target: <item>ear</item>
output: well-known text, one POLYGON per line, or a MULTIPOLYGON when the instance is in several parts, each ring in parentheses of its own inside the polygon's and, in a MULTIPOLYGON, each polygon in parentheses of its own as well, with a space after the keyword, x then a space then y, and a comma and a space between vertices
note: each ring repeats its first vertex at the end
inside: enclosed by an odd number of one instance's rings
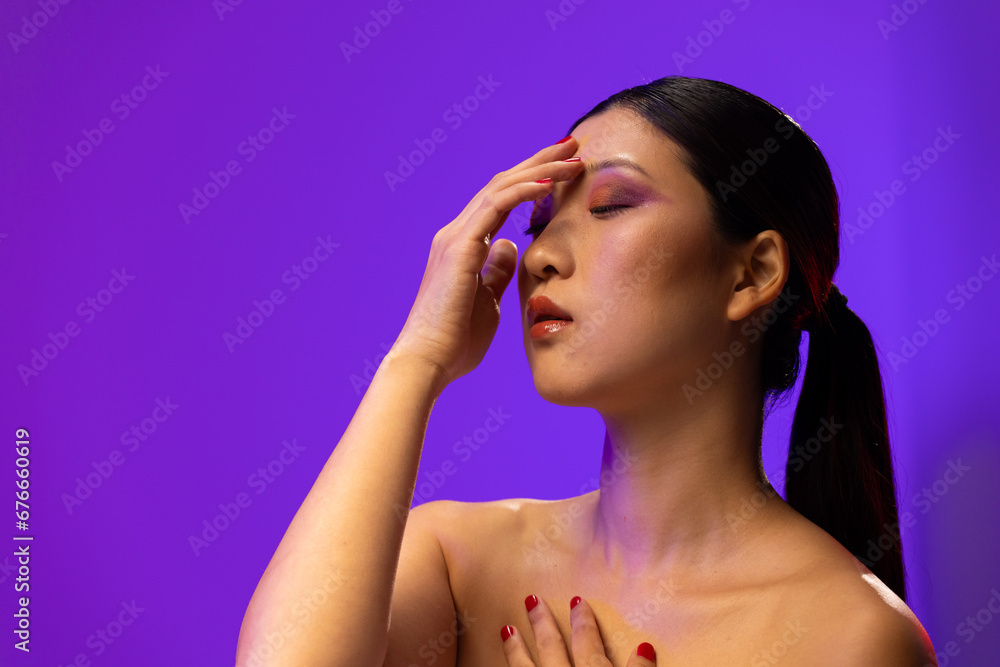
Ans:
POLYGON ((727 313, 728 318, 732 321, 741 321, 758 309, 769 304, 778 297, 786 282, 789 272, 789 255, 787 245, 782 236, 776 230, 770 229, 761 232, 739 246, 735 254, 735 278, 727 313))

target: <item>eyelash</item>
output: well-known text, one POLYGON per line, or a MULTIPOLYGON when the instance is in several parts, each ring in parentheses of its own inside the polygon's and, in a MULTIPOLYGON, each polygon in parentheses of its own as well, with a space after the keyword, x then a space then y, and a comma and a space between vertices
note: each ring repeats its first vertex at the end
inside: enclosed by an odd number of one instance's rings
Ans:
MULTIPOLYGON (((631 207, 627 205, 609 205, 607 206, 596 207, 590 210, 591 214, 604 213, 609 213, 619 211, 623 209, 631 207)), ((532 236, 534 239, 541 231, 550 223, 546 222, 529 226, 523 233, 527 236, 532 236)))

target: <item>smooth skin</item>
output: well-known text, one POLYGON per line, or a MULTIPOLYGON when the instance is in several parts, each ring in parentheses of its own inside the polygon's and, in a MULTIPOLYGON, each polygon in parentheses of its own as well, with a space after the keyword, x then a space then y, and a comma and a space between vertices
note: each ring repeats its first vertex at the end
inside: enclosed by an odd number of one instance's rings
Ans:
POLYGON ((626 111, 613 110, 579 124, 568 142, 549 146, 496 177, 433 240, 424 278, 402 331, 374 377, 352 421, 297 513, 255 591, 241 629, 236 664, 273 654, 255 665, 470 666, 636 665, 638 644, 651 642, 661 665, 783 664, 913 666, 935 664, 931 642, 910 609, 837 542, 770 492, 759 463, 760 423, 757 350, 741 354, 706 393, 690 403, 681 388, 740 336, 740 327, 775 305, 788 277, 788 248, 773 229, 733 248, 722 243, 710 225, 708 195, 686 169, 675 144, 626 111), (482 503, 433 500, 409 511, 427 422, 435 400, 450 382, 477 367, 497 330, 500 298, 516 275, 523 319, 528 297, 545 293, 573 317, 574 324, 543 340, 523 337, 535 387, 546 401, 597 409, 606 425, 598 488, 560 501, 513 499, 482 503), (552 221, 520 255, 510 240, 493 240, 515 205, 538 201, 538 216, 552 221), (295 620, 296 604, 317 590, 322 572, 337 572, 344 583, 303 621, 295 620), (643 178, 621 167, 591 173, 585 170, 608 158, 630 158, 649 173, 643 178), (532 593, 541 601, 529 614, 522 601, 532 593), (507 624, 516 629, 505 643, 499 635, 507 624), (575 595, 584 599, 571 613, 569 602, 575 595), (613 214, 597 207, 624 205, 613 214))

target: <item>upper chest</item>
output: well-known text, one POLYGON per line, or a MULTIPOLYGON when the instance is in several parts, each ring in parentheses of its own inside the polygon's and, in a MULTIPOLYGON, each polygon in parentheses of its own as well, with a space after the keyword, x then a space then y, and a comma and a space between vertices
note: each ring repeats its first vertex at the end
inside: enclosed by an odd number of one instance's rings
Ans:
POLYGON ((531 625, 523 601, 529 594, 544 599, 553 613, 567 647, 571 646, 570 601, 576 595, 586 598, 594 611, 608 658, 614 667, 624 667, 640 642, 651 642, 657 651, 658 664, 712 665, 729 664, 769 665, 816 645, 823 633, 815 631, 810 608, 800 597, 774 587, 742 588, 717 581, 710 592, 701 586, 696 588, 653 573, 626 579, 582 559, 567 540, 559 540, 558 533, 531 521, 501 525, 450 541, 447 550, 457 617, 453 639, 458 643, 458 666, 506 667, 500 631, 504 625, 514 625, 527 640, 537 662, 531 625))

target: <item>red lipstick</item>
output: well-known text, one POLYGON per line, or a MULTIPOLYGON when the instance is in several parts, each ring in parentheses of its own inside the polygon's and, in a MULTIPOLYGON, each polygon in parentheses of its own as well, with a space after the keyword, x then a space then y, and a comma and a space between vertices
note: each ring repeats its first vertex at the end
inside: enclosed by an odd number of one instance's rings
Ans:
POLYGON ((530 337, 534 339, 551 335, 571 325, 573 320, 569 314, 562 309, 548 297, 544 295, 538 295, 528 299, 528 307, 526 317, 530 327, 530 337))

